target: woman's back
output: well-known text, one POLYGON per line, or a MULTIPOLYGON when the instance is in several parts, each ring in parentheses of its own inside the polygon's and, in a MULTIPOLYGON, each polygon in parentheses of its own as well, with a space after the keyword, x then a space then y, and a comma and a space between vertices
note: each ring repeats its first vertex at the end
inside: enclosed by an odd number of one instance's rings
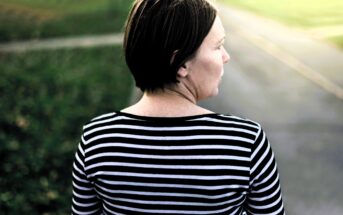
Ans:
POLYGON ((85 125, 80 143, 75 158, 73 173, 73 214, 162 214, 166 215, 177 214, 261 214, 284 214, 278 173, 273 153, 265 135, 258 123, 228 115, 216 114, 197 105, 198 101, 217 95, 219 91, 219 85, 224 74, 224 65, 231 59, 224 46, 226 34, 220 18, 214 5, 208 0, 135 0, 129 14, 126 24, 123 44, 125 59, 137 87, 141 89, 143 96, 137 103, 119 112, 100 116, 85 125))
POLYGON ((184 117, 151 117, 139 116, 122 112, 118 112, 97 117, 84 126, 83 136, 76 156, 73 175, 74 195, 73 207, 75 212, 89 211, 104 212, 108 214, 240 214, 247 209, 250 213, 283 214, 283 209, 278 174, 273 154, 263 131, 257 123, 229 115, 215 114, 207 114, 184 117))

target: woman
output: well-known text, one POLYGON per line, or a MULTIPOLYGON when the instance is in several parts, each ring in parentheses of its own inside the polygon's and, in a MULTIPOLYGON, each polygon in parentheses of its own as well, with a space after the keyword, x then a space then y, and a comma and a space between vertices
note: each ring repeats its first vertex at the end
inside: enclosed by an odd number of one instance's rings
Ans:
POLYGON ((75 158, 73 173, 73 214, 243 214, 284 214, 278 171, 270 145, 260 125, 252 121, 226 114, 219 114, 198 106, 197 101, 217 95, 219 82, 223 74, 223 65, 231 59, 223 46, 225 35, 223 26, 215 8, 207 0, 136 0, 128 18, 125 31, 124 46, 126 61, 138 87, 142 90, 143 96, 139 102, 120 111, 103 115, 93 119, 84 126, 81 140, 75 158))

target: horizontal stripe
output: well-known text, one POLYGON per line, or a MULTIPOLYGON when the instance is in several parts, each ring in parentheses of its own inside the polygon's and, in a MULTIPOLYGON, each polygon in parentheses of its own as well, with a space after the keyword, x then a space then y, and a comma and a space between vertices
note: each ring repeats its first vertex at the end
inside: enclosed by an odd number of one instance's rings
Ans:
MULTIPOLYGON (((217 195, 204 195, 188 193, 184 193, 178 192, 180 193, 166 192, 143 192, 139 191, 123 190, 114 190, 108 189, 99 185, 96 186, 104 191, 113 194, 129 194, 141 196, 151 196, 170 197, 187 197, 191 198, 210 199, 221 199, 225 197, 228 197, 233 196, 233 193, 228 193, 217 195)), ((100 193, 99 189, 98 192, 100 193)))
POLYGON ((205 139, 214 140, 219 139, 230 140, 243 141, 241 142, 253 143, 254 141, 250 139, 242 137, 225 135, 199 135, 179 136, 151 136, 143 135, 125 134, 116 133, 112 134, 106 134, 98 135, 86 141, 87 143, 101 139, 110 138, 129 138, 133 139, 154 140, 171 141, 186 140, 205 139))
POLYGON ((95 210, 85 212, 83 211, 79 211, 74 208, 74 206, 72 206, 72 212, 75 214, 84 215, 88 215, 93 214, 98 211, 100 210, 100 208, 95 210))
MULTIPOLYGON (((231 203, 238 200, 243 197, 236 197, 238 198, 228 200, 226 201, 216 203, 212 203, 194 202, 185 202, 167 201, 152 201, 142 200, 138 200, 123 198, 116 198, 113 200, 118 201, 127 202, 139 204, 158 205, 172 205, 195 206, 203 206, 201 207, 208 206, 212 206, 210 207, 217 206, 221 206, 226 204, 231 203)), ((111 197, 101 193, 101 195, 102 195, 108 199, 111 199, 111 197)))
POLYGON ((90 203, 84 204, 86 203, 81 203, 77 202, 74 198, 73 200, 73 203, 78 206, 83 207, 88 207, 93 206, 97 204, 97 202, 90 203))
POLYGON ((97 121, 89 123, 83 127, 84 130, 88 128, 96 125, 105 123, 112 122, 116 120, 126 119, 130 119, 129 118, 121 116, 114 116, 113 118, 102 120, 97 121))
POLYGON ((236 170, 249 171, 249 167, 234 166, 224 165, 226 166, 214 165, 208 165, 210 166, 202 165, 199 166, 195 165, 182 165, 184 166, 178 165, 165 165, 145 164, 128 163, 120 162, 98 162, 98 163, 87 166, 86 170, 87 170, 98 167, 106 166, 110 166, 131 167, 145 168, 160 169, 175 169, 204 170, 236 170))
POLYGON ((234 189, 243 188, 247 189, 249 187, 246 185, 223 185, 209 186, 211 185, 205 186, 198 185, 178 184, 174 184, 154 183, 141 183, 137 182, 119 181, 115 181, 105 180, 100 178, 99 181, 111 185, 118 185, 133 186, 152 187, 172 188, 194 189, 199 190, 207 190, 214 191, 212 190, 230 189, 234 189))
POLYGON ((78 193, 77 194, 74 190, 72 193, 72 194, 79 198, 86 199, 90 199, 98 197, 97 196, 93 194, 94 195, 82 195, 78 193))
POLYGON ((227 175, 215 176, 209 176, 189 175, 182 175, 162 174, 151 174, 135 173, 127 172, 129 173, 123 172, 117 172, 113 171, 109 172, 105 171, 100 171, 90 175, 92 177, 94 177, 100 174, 101 175, 120 176, 136 177, 155 178, 161 178, 180 179, 184 179, 203 180, 227 180, 231 179, 242 180, 248 180, 249 178, 250 177, 238 176, 227 175))
POLYGON ((239 156, 235 156, 215 155, 187 155, 189 156, 181 155, 168 155, 170 156, 162 155, 146 155, 142 154, 122 153, 115 153, 110 152, 106 153, 101 153, 93 155, 94 156, 87 157, 85 161, 87 162, 93 159, 100 157, 105 157, 107 156, 112 157, 116 156, 121 157, 140 158, 149 159, 155 159, 172 160, 176 159, 185 160, 195 160, 193 159, 200 160, 209 160, 213 159, 213 160, 217 159, 234 160, 245 161, 249 161, 249 158, 239 156))
POLYGON ((133 144, 114 142, 116 143, 100 143, 96 145, 90 147, 86 150, 86 154, 93 150, 105 147, 124 147, 130 149, 130 148, 139 149, 163 150, 190 150, 207 149, 211 149, 232 150, 250 152, 250 148, 237 146, 227 145, 200 145, 172 146, 165 146, 161 145, 157 146, 152 145, 140 144, 133 144))
POLYGON ((258 127, 258 126, 250 124, 250 123, 239 122, 235 121, 227 120, 229 119, 222 120, 211 118, 210 118, 206 117, 208 118, 196 119, 193 121, 198 120, 198 121, 202 120, 210 122, 216 122, 226 124, 232 124, 241 125, 257 129, 258 127))
POLYGON ((267 209, 273 207, 279 203, 282 199, 281 200, 281 196, 279 196, 279 198, 277 200, 270 204, 259 206, 261 205, 256 206, 258 205, 249 204, 249 206, 255 209, 267 209))
POLYGON ((257 197, 255 198, 253 197, 249 198, 253 201, 264 201, 268 199, 272 198, 281 190, 281 186, 279 185, 277 189, 272 193, 269 195, 262 197, 258 198, 257 197))
POLYGON ((152 213, 152 214, 156 213, 161 214, 207 214, 222 213, 232 208, 232 206, 220 210, 206 211, 194 211, 176 210, 154 210, 150 209, 150 210, 147 209, 135 208, 124 206, 114 205, 109 202, 105 200, 104 200, 106 203, 107 204, 117 208, 119 208, 131 211, 147 213, 152 213))
POLYGON ((225 127, 215 126, 217 127, 209 126, 198 126, 178 127, 154 127, 146 126, 128 125, 124 125, 120 124, 118 125, 110 125, 98 127, 90 130, 84 133, 85 137, 92 133, 108 129, 121 129, 136 130, 157 131, 199 131, 203 130, 208 131, 208 130, 223 131, 236 131, 255 135, 255 132, 248 130, 240 128, 225 127))

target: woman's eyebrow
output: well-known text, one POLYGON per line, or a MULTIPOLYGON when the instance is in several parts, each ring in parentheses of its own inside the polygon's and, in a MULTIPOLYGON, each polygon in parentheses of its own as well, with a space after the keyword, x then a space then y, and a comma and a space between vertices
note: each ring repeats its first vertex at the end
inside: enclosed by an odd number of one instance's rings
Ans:
POLYGON ((218 40, 217 44, 219 44, 223 42, 225 40, 226 36, 224 36, 219 40, 218 40))

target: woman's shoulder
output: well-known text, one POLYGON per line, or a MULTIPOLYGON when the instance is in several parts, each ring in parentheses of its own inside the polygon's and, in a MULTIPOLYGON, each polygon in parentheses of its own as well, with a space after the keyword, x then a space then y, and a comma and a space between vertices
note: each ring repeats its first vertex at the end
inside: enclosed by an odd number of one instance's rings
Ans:
POLYGON ((260 129, 261 125, 257 122, 248 118, 242 117, 244 116, 240 116, 229 114, 225 114, 217 113, 215 118, 222 121, 224 124, 225 122, 228 123, 239 124, 258 129, 260 129))
POLYGON ((230 127, 230 129, 235 130, 241 132, 248 133, 254 136, 255 140, 259 134, 263 130, 262 127, 259 122, 240 116, 229 114, 217 114, 213 116, 213 121, 218 122, 220 126, 230 127))
POLYGON ((205 121, 222 124, 233 125, 239 125, 259 129, 261 128, 261 125, 257 122, 253 120, 240 116, 234 115, 227 113, 226 114, 213 112, 209 113, 188 116, 180 117, 153 117, 137 115, 120 111, 115 111, 108 113, 102 114, 94 117, 84 124, 84 129, 90 127, 105 123, 118 120, 118 119, 145 120, 154 120, 169 121, 167 120, 176 121, 185 121, 189 120, 194 121, 205 121))
POLYGON ((198 122, 204 124, 208 123, 210 125, 217 125, 237 127, 247 128, 248 129, 257 131, 261 130, 261 125, 257 122, 253 120, 240 116, 234 115, 227 113, 226 114, 220 113, 214 113, 216 112, 195 115, 176 117, 159 117, 145 116, 137 115, 120 111, 116 111, 114 112, 106 113, 94 117, 84 124, 83 129, 86 130, 92 128, 110 124, 118 121, 128 123, 138 121, 141 123, 147 122, 156 121, 160 123, 177 122, 181 123, 190 121, 194 122, 198 122))
POLYGON ((102 114, 92 117, 90 117, 90 119, 84 122, 82 129, 84 134, 88 132, 90 130, 95 129, 102 126, 107 124, 112 121, 116 119, 117 113, 118 112, 112 112, 108 113, 102 114))

